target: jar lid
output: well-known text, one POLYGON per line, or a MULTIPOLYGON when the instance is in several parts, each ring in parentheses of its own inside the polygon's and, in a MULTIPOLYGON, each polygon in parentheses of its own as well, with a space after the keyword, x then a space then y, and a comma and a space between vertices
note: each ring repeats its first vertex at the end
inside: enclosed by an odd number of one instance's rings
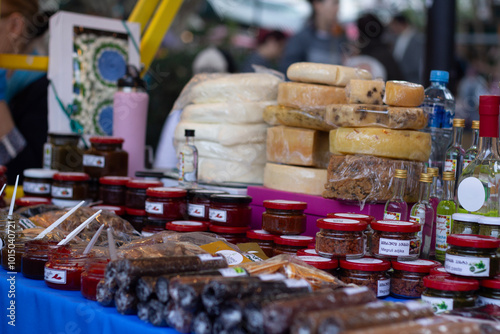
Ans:
POLYGON ((231 227, 215 225, 211 224, 210 226, 209 224, 209 230, 216 233, 231 234, 246 234, 247 231, 250 230, 250 227, 231 227))
POLYGON ((113 185, 126 186, 129 181, 132 180, 128 177, 122 176, 104 176, 99 179, 100 184, 109 185, 113 185))
POLYGON ((392 261, 392 268, 396 270, 400 270, 405 271, 421 273, 429 273, 431 269, 436 267, 441 266, 441 263, 437 261, 419 259, 414 261, 392 261))
POLYGON ((194 221, 173 221, 166 224, 166 229, 179 232, 204 232, 208 230, 208 227, 204 224, 200 222, 194 221))
POLYGON ((57 170, 45 169, 37 168, 34 168, 30 169, 25 169, 23 173, 24 177, 36 178, 45 179, 52 179, 54 175, 58 172, 57 170))
POLYGON ((477 223, 482 216, 478 215, 470 214, 459 213, 456 213, 452 214, 452 219, 466 222, 475 222, 477 223))
POLYGON ((372 216, 362 214, 348 213, 328 213, 327 216, 329 218, 342 218, 353 219, 361 221, 366 221, 364 222, 370 223, 377 220, 372 216))
POLYGON ((315 249, 311 249, 307 248, 309 249, 302 249, 297 251, 297 256, 319 256, 315 249))
POLYGON ((284 245, 297 246, 306 248, 311 241, 313 241, 313 237, 307 236, 275 236, 273 241, 277 244, 284 245))
POLYGON ((373 230, 388 232, 400 232, 405 233, 416 232, 420 231, 420 224, 406 221, 382 220, 378 220, 380 221, 372 222, 371 226, 373 230))
POLYGON ((483 287, 494 289, 500 289, 500 279, 498 278, 494 279, 485 279, 480 281, 480 285, 483 287))
POLYGON ((210 198, 211 202, 215 203, 228 204, 250 204, 252 200, 252 197, 244 195, 243 195, 222 194, 218 195, 214 195, 210 196, 210 198))
POLYGON ((480 224, 487 225, 491 225, 500 226, 500 217, 483 217, 485 216, 481 217, 480 218, 478 222, 480 224))
POLYGON ((310 249, 315 249, 316 245, 316 243, 314 242, 312 242, 308 244, 307 248, 310 249))
POLYGON ((134 179, 127 182, 126 186, 129 188, 145 189, 155 187, 160 187, 164 185, 161 181, 147 180, 134 179))
POLYGON ((440 266, 435 267, 430 270, 429 274, 432 275, 449 275, 446 270, 444 266, 440 265, 440 266))
POLYGON ((123 138, 113 137, 101 136, 98 136, 94 137, 90 137, 89 141, 91 142, 89 143, 102 144, 121 144, 125 141, 124 140, 123 138))
POLYGON ((246 234, 248 238, 253 239, 269 241, 273 241, 274 239, 274 235, 273 235, 268 232, 264 230, 248 230, 246 234))
POLYGON ((500 248, 500 240, 495 237, 467 234, 454 234, 447 237, 447 242, 449 245, 462 247, 466 247, 483 248, 481 249, 490 248, 500 248))
POLYGON ((57 173, 53 175, 53 179, 59 181, 88 181, 90 178, 88 174, 79 172, 60 172, 62 173, 57 173))
POLYGON ((45 204, 51 204, 51 200, 49 198, 33 197, 23 197, 16 199, 15 204, 19 206, 23 206, 23 207, 36 205, 45 204))
POLYGON ((3 165, 0 165, 0 175, 2 175, 6 173, 7 171, 7 167, 3 165))
POLYGON ((185 189, 169 187, 157 187, 155 188, 148 188, 146 191, 146 195, 149 196, 153 197, 170 198, 174 197, 175 198, 185 197, 187 193, 185 189))
POLYGON ((385 271, 391 269, 391 264, 389 261, 380 259, 370 258, 363 258, 359 259, 345 260, 340 260, 340 268, 352 270, 373 271, 385 271))
POLYGON ((121 216, 125 214, 125 209, 124 207, 108 205, 96 205, 91 207, 91 208, 97 210, 110 211, 115 213, 116 215, 121 216))
POLYGON ((439 290, 452 291, 471 291, 479 289, 479 281, 472 279, 461 278, 449 275, 430 275, 423 278, 424 285, 426 288, 430 288, 439 290))
POLYGON ((304 210, 308 207, 306 202, 297 201, 281 200, 263 200, 263 205, 265 208, 283 210, 304 210))
POLYGON ((319 256, 297 256, 297 258, 318 269, 334 269, 338 268, 338 261, 337 259, 331 260, 333 259, 326 258, 319 256))
POLYGON ((225 194, 229 194, 227 192, 219 190, 201 189, 191 189, 193 190, 188 190, 187 196, 189 201, 190 200, 196 198, 202 199, 209 200, 211 195, 225 194))
POLYGON ((147 214, 147 212, 145 210, 139 209, 130 208, 126 207, 125 210, 128 215, 137 216, 146 216, 147 214))
POLYGON ((324 229, 344 231, 364 231, 368 226, 367 222, 352 219, 340 218, 326 218, 324 219, 318 219, 316 224, 318 228, 324 229))

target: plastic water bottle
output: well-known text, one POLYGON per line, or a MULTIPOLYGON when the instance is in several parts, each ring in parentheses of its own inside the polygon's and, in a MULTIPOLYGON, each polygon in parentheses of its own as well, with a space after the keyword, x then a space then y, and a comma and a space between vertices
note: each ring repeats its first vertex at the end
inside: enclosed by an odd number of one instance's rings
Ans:
POLYGON ((445 71, 440 71, 432 70, 430 76, 431 85, 425 89, 424 108, 428 115, 428 128, 435 128, 452 129, 453 125, 453 119, 455 115, 455 100, 453 96, 446 86, 449 81, 449 73, 445 71))

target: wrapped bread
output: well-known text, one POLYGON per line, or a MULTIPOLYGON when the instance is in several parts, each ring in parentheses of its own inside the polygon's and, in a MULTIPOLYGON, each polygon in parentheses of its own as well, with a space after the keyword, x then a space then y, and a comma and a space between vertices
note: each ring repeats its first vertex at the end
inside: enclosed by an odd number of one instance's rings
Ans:
POLYGON ((307 83, 320 84, 345 87, 351 79, 363 79, 367 80, 372 79, 372 75, 369 71, 362 69, 343 66, 308 62, 301 62, 290 65, 287 71, 287 75, 290 80, 307 83))
POLYGON ((290 82, 279 83, 277 100, 279 104, 287 107, 296 108, 302 110, 310 110, 323 109, 330 104, 337 104, 346 103, 345 89, 343 88, 320 85, 290 82))

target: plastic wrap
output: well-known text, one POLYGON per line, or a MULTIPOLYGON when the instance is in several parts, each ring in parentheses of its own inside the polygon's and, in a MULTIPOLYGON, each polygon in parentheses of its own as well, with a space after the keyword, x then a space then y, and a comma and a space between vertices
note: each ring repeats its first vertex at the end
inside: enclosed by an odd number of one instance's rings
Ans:
POLYGON ((243 144, 228 146, 213 142, 200 140, 196 140, 195 144, 198 151, 198 156, 200 157, 214 159, 219 159, 231 161, 248 164, 265 164, 266 160, 266 143, 259 143, 243 144))
POLYGON ((30 206, 26 207, 22 207, 15 211, 15 213, 25 218, 30 218, 30 217, 45 213, 47 212, 60 210, 60 207, 53 205, 42 204, 38 205, 30 206))
POLYGON ((281 126, 268 128, 267 135, 267 160, 271 162, 303 166, 310 166, 322 168, 327 168, 330 156, 329 147, 329 136, 327 132, 321 132, 316 130, 296 128, 281 126))
POLYGON ((387 81, 384 101, 387 105, 401 107, 418 107, 423 103, 424 99, 424 88, 422 85, 408 82, 404 81, 387 81))
POLYGON ((422 108, 393 107, 365 104, 337 104, 326 107, 325 122, 337 127, 375 127, 395 129, 406 129, 419 130, 425 128, 427 124, 427 116, 422 108))
POLYGON ((310 110, 301 110, 278 105, 272 105, 265 108, 263 116, 265 122, 270 125, 283 125, 295 127, 304 128, 322 131, 328 131, 337 127, 327 124, 325 121, 325 108, 310 110))
POLYGON ((431 136, 427 133, 409 130, 396 130, 376 128, 338 128, 330 132, 330 151, 334 154, 361 154, 377 156, 383 158, 400 159, 427 162, 429 158, 431 150, 431 136))
POLYGON ((356 104, 360 103, 382 105, 385 92, 385 82, 381 80, 365 80, 353 79, 347 84, 346 89, 347 103, 356 104))
POLYGON ((405 202, 410 203, 418 201, 419 185, 419 175, 425 171, 425 163, 400 160, 387 159, 370 156, 346 155, 347 156, 331 155, 328 171, 326 189, 322 197, 350 201, 359 201, 363 206, 365 202, 372 203, 378 202, 383 203, 392 197, 393 191, 393 177, 396 169, 403 169, 407 171, 407 177, 405 191, 405 202))
POLYGON ((343 66, 306 62, 301 62, 299 63, 294 63, 288 68, 287 73, 288 78, 292 80, 302 82, 322 84, 336 86, 346 86, 351 79, 363 79, 367 80, 372 79, 372 75, 369 71, 362 69, 343 66))
POLYGON ((274 101, 253 102, 231 103, 194 104, 185 107, 181 115, 181 121, 204 123, 217 123, 240 124, 244 124, 263 123, 263 112, 265 107, 276 103, 275 99, 274 101))
POLYGON ((315 195, 321 195, 325 188, 325 184, 327 180, 327 170, 317 168, 301 167, 282 165, 272 163, 268 163, 265 165, 264 178, 264 186, 273 189, 291 192, 315 195))
POLYGON ((263 182, 264 169, 265 165, 263 164, 250 164, 218 159, 213 159, 200 157, 198 166, 199 170, 199 180, 204 182, 211 183, 236 182, 262 184, 263 182))
POLYGON ((285 82, 279 84, 277 101, 279 105, 308 111, 315 110, 324 110, 328 104, 339 104, 347 102, 344 88, 321 85, 309 84, 294 82, 285 82))

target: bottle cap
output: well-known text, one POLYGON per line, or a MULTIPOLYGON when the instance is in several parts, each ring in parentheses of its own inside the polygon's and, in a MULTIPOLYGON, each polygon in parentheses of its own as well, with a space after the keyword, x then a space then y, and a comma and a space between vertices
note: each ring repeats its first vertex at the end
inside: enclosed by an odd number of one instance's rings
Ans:
POLYGON ((406 179, 407 177, 407 171, 405 170, 400 169, 396 169, 395 172, 394 178, 395 176, 395 178, 406 179))
POLYGON ((475 121, 477 120, 473 121, 472 120, 472 124, 471 128, 474 129, 479 129, 480 127, 480 121, 475 121))
POLYGON ((266 200, 262 202, 265 208, 281 210, 305 210, 307 207, 307 203, 305 202, 296 201, 280 200, 266 200))
POLYGON ((455 173, 453 172, 443 172, 443 181, 455 181, 455 173))
POLYGON ((430 81, 433 82, 437 82, 448 83, 449 81, 449 73, 446 71, 432 70, 430 74, 430 81))
POLYGON ((453 127, 457 127, 464 128, 465 126, 465 120, 463 119, 454 118, 453 121, 453 127))
POLYGON ((428 183, 432 183, 433 181, 433 175, 431 174, 426 173, 422 173, 420 176, 420 177, 419 181, 421 182, 428 183))
POLYGON ((195 135, 195 130, 189 129, 185 129, 185 136, 188 137, 194 137, 195 135))
POLYGON ((434 177, 438 177, 439 175, 439 168, 435 167, 435 168, 428 167, 430 168, 427 168, 427 174, 429 174, 434 177))
POLYGON ((480 117, 480 121, 482 125, 480 128, 480 137, 487 137, 498 138, 498 123, 500 100, 500 96, 488 95, 480 96, 479 111, 480 117))

